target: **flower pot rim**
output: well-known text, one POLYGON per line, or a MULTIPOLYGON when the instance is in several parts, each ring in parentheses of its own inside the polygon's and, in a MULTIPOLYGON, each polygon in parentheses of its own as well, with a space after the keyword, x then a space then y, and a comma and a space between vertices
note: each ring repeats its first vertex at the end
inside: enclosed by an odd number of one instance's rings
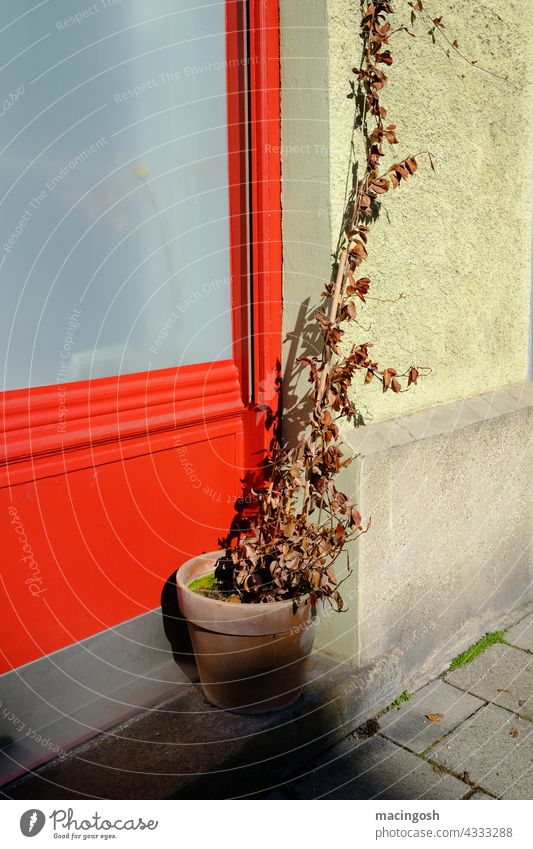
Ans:
POLYGON ((253 633, 265 635, 284 632, 296 626, 301 626, 312 615, 312 607, 309 603, 309 594, 301 596, 295 611, 293 599, 265 603, 235 604, 201 595, 190 589, 188 585, 191 581, 212 571, 214 562, 221 555, 222 549, 201 554, 191 558, 181 565, 176 572, 176 583, 181 611, 185 618, 202 628, 222 633, 245 634, 253 633))
MULTIPOLYGON (((197 555, 184 562, 176 571, 176 582, 181 589, 193 594, 196 597, 200 597, 205 601, 215 605, 219 605, 225 608, 228 606, 228 602, 202 595, 190 589, 187 583, 180 578, 180 571, 187 565, 193 561, 199 560, 203 558, 211 558, 216 561, 224 552, 223 548, 218 550, 197 555)), ((242 604, 241 608, 252 609, 269 607, 274 603, 276 607, 282 605, 291 606, 295 603, 293 599, 280 599, 272 602, 264 603, 258 603, 242 604)), ((301 603, 307 604, 309 599, 309 593, 298 597, 298 607, 305 606, 301 603)), ((212 560, 210 560, 205 569, 196 577, 200 577, 213 571, 212 565, 212 560)))

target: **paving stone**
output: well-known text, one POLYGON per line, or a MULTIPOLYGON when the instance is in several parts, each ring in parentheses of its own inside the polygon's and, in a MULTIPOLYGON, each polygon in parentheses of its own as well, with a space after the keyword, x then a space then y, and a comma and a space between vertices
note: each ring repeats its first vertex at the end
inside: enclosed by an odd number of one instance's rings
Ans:
POLYGON ((487 794, 480 791, 476 791, 470 798, 469 796, 469 800, 490 800, 494 801, 493 797, 492 797, 487 794))
POLYGON ((447 684, 440 680, 429 683, 416 693, 409 702, 404 702, 399 708, 390 710, 379 719, 380 731, 394 741, 417 753, 421 753, 438 740, 458 726, 460 723, 486 703, 482 700, 447 684), (443 713, 442 721, 436 723, 426 719, 426 715, 443 713))
POLYGON ((431 760, 459 774, 468 771, 471 781, 498 798, 511 799, 533 799, 533 725, 530 721, 520 719, 506 710, 489 704, 472 716, 430 753, 431 760), (515 728, 518 733, 515 738, 510 732, 515 728))
POLYGON ((462 799, 470 787, 452 776, 435 771, 428 763, 380 736, 376 735, 364 741, 356 741, 353 737, 342 741, 317 760, 308 773, 287 785, 287 792, 298 799, 403 799, 462 799))
POLYGON ((506 641, 520 648, 533 652, 533 612, 531 614, 508 630, 505 635, 506 641))
POLYGON ((445 681, 474 695, 533 719, 533 656, 521 650, 502 644, 496 644, 489 648, 467 665, 448 674, 445 681))

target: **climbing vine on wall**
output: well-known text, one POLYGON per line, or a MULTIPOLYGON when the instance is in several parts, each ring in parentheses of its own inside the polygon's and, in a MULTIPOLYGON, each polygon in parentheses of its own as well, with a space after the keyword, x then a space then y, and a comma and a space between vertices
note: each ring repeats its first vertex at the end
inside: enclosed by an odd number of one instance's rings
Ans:
MULTIPOLYGON (((427 370, 414 363, 403 370, 391 365, 381 367, 371 352, 372 343, 365 340, 348 348, 342 343, 346 327, 353 321, 372 290, 372 281, 362 270, 369 253, 369 225, 388 191, 400 190, 417 172, 419 156, 424 155, 434 170, 434 160, 429 152, 407 156, 382 170, 385 148, 398 145, 398 128, 381 102, 382 92, 387 83, 387 72, 394 61, 390 41, 392 34, 403 31, 411 38, 415 34, 404 25, 394 29, 391 22, 395 10, 387 0, 364 3, 361 17, 362 61, 354 70, 366 141, 366 161, 351 187, 333 275, 323 290, 324 306, 315 313, 322 344, 318 356, 302 357, 299 362, 307 369, 312 405, 309 427, 295 445, 284 448, 277 432, 271 443, 265 480, 251 490, 252 506, 243 502, 228 537, 220 541, 227 554, 219 559, 215 573, 220 591, 236 602, 259 602, 327 598, 340 610, 344 606, 334 568, 335 561, 346 549, 346 544, 368 530, 370 522, 364 524, 354 501, 335 486, 339 475, 354 459, 344 454, 339 424, 343 422, 358 426, 363 423, 350 389, 359 373, 364 384, 379 380, 384 392, 399 393, 413 387, 427 370)), ((429 19, 433 36, 446 28, 442 17, 432 18, 420 0, 410 3, 413 21, 420 13, 429 19)), ((279 413, 269 411, 271 423, 279 425, 279 413)), ((459 51, 458 43, 445 38, 451 49, 459 51)))

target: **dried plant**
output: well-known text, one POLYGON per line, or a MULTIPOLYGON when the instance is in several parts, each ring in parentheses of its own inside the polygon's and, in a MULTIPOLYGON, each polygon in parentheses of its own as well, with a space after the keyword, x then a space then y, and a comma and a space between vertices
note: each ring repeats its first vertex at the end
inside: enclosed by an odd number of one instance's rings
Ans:
MULTIPOLYGON (((227 552, 217 562, 215 574, 219 591, 229 595, 232 601, 263 602, 291 599, 295 601, 329 598, 339 611, 344 606, 333 565, 349 543, 367 531, 371 522, 364 523, 354 501, 336 487, 337 477, 354 459, 344 455, 339 425, 342 421, 357 426, 363 423, 350 392, 356 374, 364 375, 364 384, 380 380, 384 392, 400 393, 416 383, 424 370, 414 364, 401 373, 391 365, 381 369, 370 353, 371 343, 365 341, 346 350, 343 341, 346 326, 355 320, 359 306, 365 302, 372 283, 369 277, 358 275, 368 255, 368 225, 377 214, 384 194, 408 181, 417 170, 417 156, 410 155, 381 172, 380 165, 385 145, 397 145, 397 124, 391 123, 380 97, 387 80, 385 69, 394 63, 389 41, 393 32, 408 31, 404 26, 392 31, 390 17, 395 11, 387 0, 375 0, 364 5, 361 23, 363 58, 360 67, 354 68, 362 110, 361 122, 366 131, 366 165, 361 177, 354 176, 332 278, 324 287, 324 307, 315 313, 322 340, 321 354, 299 360, 308 371, 313 408, 309 427, 294 447, 284 449, 277 435, 272 439, 264 481, 251 490, 252 505, 242 500, 230 534, 219 543, 227 552)), ((426 10, 419 0, 410 4, 413 16, 426 10)), ((442 18, 432 20, 434 30, 443 30, 442 18)), ((279 425, 279 413, 271 413, 271 421, 279 425)), ((427 153, 432 168, 434 159, 427 153)))

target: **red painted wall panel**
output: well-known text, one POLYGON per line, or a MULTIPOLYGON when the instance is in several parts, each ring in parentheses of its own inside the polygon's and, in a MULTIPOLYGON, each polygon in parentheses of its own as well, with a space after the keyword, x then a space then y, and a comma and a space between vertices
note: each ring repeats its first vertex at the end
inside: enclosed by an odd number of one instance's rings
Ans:
POLYGON ((233 514, 234 495, 239 491, 239 476, 236 461, 240 449, 240 431, 188 444, 183 433, 179 438, 180 445, 126 460, 60 475, 0 490, 0 511, 2 530, 2 570, 0 640, 3 672, 159 606, 164 581, 184 560, 196 553, 216 548, 217 538, 226 531, 233 514))

